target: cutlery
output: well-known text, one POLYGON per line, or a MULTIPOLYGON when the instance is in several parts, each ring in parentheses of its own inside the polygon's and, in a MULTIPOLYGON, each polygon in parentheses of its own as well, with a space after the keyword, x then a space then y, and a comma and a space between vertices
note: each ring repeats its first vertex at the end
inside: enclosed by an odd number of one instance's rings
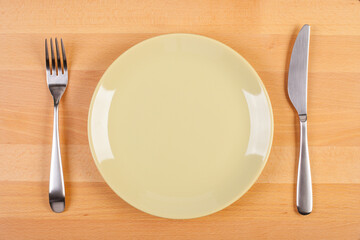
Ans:
POLYGON ((288 77, 288 94, 290 99, 298 114, 300 122, 300 146, 298 170, 297 185, 297 196, 296 201, 298 212, 304 215, 310 214, 312 210, 312 186, 307 136, 307 93, 308 71, 309 42, 310 38, 310 26, 306 24, 302 28, 299 33, 294 44, 290 61, 288 77))
POLYGON ((66 60, 65 51, 62 39, 61 42, 62 62, 60 57, 58 43, 57 39, 55 37, 56 58, 56 62, 53 47, 53 42, 50 38, 50 59, 49 54, 47 39, 45 39, 46 70, 46 77, 48 86, 54 101, 54 111, 53 134, 52 144, 51 165, 50 169, 49 192, 49 202, 52 210, 58 213, 64 211, 65 205, 65 192, 63 175, 61 159, 59 139, 58 122, 58 109, 60 100, 67 86, 68 80, 67 62, 66 60))

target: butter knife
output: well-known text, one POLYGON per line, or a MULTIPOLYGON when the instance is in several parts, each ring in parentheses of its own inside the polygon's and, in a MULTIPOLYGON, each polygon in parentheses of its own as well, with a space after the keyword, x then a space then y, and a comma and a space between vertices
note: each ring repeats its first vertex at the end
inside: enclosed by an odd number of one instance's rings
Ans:
POLYGON ((308 71, 309 42, 310 38, 310 25, 304 25, 297 36, 292 52, 289 69, 288 78, 288 94, 290 99, 298 114, 300 122, 300 146, 298 170, 297 185, 297 194, 296 201, 298 212, 301 214, 306 215, 311 213, 313 205, 312 198, 312 186, 310 166, 307 135, 307 93, 308 71))

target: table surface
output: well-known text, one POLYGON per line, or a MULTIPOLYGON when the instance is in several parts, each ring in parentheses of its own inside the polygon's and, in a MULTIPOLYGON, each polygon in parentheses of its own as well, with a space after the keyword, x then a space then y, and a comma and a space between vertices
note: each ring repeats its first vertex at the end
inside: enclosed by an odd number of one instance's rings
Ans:
POLYGON ((285 0, 243 1, 230 0, 134 1, 44 1, 0 0, 0 239, 132 239, 360 239, 360 11, 360 2, 356 0, 289 1, 285 0), (202 34, 227 44, 245 57, 260 75, 268 91, 274 111, 275 129, 273 147, 266 167, 254 186, 239 200, 225 209, 209 216, 190 220, 171 220, 155 217, 136 210, 118 197, 104 182, 94 165, 88 145, 87 134, 87 114, 93 90, 107 67, 128 48, 150 37, 175 32, 202 34), (310 154, 313 181, 314 211, 308 216, 298 215, 295 206, 295 188, 298 154, 299 125, 295 110, 291 107, 286 90, 287 74, 292 45, 301 26, 306 23, 311 25, 308 103, 308 123, 310 154), (63 37, 69 62, 69 84, 60 106, 60 135, 66 191, 66 211, 59 214, 51 212, 48 202, 48 186, 53 117, 52 100, 45 81, 44 38, 63 37))

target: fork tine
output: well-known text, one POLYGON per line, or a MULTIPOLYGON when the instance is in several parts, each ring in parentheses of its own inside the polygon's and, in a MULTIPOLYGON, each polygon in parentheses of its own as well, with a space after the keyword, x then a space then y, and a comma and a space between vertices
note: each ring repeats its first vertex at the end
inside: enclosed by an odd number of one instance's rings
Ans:
POLYGON ((66 58, 65 51, 63 43, 63 41, 61 38, 61 44, 62 52, 63 62, 64 74, 67 73, 67 62, 66 58))
POLYGON ((52 38, 50 38, 51 55, 52 70, 51 74, 53 75, 57 75, 56 74, 55 58, 53 49, 53 45, 52 38))
POLYGON ((50 67, 49 56, 47 43, 47 39, 45 39, 45 52, 46 60, 45 58, 46 62, 46 71, 47 75, 50 75, 50 67))
POLYGON ((56 50, 57 62, 57 69, 58 75, 62 74, 62 69, 61 64, 59 51, 57 38, 55 38, 55 46, 56 50))

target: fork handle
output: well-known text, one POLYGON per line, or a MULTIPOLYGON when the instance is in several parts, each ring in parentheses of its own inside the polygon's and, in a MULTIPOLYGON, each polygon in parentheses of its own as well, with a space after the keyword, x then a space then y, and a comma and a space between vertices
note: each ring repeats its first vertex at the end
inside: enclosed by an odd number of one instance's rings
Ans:
POLYGON ((49 192, 49 202, 51 207, 54 212, 63 212, 65 207, 65 191, 64 184, 62 167, 60 149, 59 139, 58 122, 58 104, 54 104, 54 111, 53 134, 52 144, 51 165, 50 169, 49 192))
POLYGON ((308 150, 307 131, 307 122, 306 117, 300 119, 300 146, 299 163, 298 167, 297 190, 297 208, 299 213, 305 215, 310 214, 312 210, 313 205, 312 198, 312 184, 310 166, 309 154, 308 150))

